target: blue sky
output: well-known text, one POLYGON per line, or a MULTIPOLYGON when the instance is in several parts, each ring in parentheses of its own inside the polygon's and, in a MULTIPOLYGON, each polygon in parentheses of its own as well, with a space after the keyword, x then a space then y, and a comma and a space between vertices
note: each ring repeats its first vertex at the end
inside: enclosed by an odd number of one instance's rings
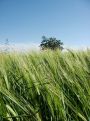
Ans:
POLYGON ((47 37, 55 37, 58 39, 62 40, 65 46, 70 47, 81 47, 83 46, 90 47, 90 0, 0 0, 0 44, 1 44, 5 43, 5 39, 8 38, 11 44, 24 44, 29 46, 29 44, 34 45, 32 44, 37 45, 41 42, 41 38, 44 34, 47 37))

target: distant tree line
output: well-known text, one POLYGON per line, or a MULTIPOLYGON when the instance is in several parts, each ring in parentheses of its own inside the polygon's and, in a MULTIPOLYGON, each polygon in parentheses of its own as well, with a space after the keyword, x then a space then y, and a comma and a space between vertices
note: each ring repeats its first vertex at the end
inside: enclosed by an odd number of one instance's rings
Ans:
MULTIPOLYGON (((63 46, 63 42, 62 41, 57 39, 54 37, 47 38, 46 36, 42 36, 42 40, 40 46, 41 50, 51 49, 52 50, 60 49, 62 51, 64 49, 63 46)), ((9 50, 9 41, 10 40, 6 39, 5 44, 6 48, 5 46, 5 52, 8 52, 9 50)))

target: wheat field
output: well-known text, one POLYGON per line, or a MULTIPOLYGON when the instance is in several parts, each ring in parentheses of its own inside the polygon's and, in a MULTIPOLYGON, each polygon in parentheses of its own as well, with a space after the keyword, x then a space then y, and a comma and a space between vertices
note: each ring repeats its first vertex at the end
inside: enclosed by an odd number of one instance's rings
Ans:
POLYGON ((14 52, 6 53, 1 52, 0 55, 0 121, 90 121, 90 50, 87 49, 86 51, 73 51, 69 50, 66 52, 60 52, 59 50, 55 51, 51 51, 49 50, 41 52, 23 53, 18 53, 14 52))

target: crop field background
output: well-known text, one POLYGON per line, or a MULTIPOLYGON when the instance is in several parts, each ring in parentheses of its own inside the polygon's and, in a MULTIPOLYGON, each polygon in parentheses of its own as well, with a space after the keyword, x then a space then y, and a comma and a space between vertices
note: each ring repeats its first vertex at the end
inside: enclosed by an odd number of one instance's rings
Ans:
POLYGON ((63 52, 57 51, 59 50, 52 52, 54 51, 47 51, 43 52, 21 53, 13 53, 15 52, 9 53, 0 53, 0 121, 90 121, 90 50, 82 51, 73 51, 63 52))

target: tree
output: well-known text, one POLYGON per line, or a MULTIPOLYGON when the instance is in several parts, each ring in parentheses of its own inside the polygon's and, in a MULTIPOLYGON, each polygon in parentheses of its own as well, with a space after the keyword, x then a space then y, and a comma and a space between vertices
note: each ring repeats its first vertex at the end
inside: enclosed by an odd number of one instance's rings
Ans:
POLYGON ((8 52, 9 50, 9 42, 8 37, 5 41, 5 52, 8 52))
POLYGON ((54 50, 58 49, 62 50, 63 49, 63 45, 62 47, 63 43, 63 42, 60 41, 62 40, 57 40, 57 39, 53 37, 47 38, 44 36, 42 36, 42 41, 40 45, 40 46, 42 50, 49 49, 54 50))

